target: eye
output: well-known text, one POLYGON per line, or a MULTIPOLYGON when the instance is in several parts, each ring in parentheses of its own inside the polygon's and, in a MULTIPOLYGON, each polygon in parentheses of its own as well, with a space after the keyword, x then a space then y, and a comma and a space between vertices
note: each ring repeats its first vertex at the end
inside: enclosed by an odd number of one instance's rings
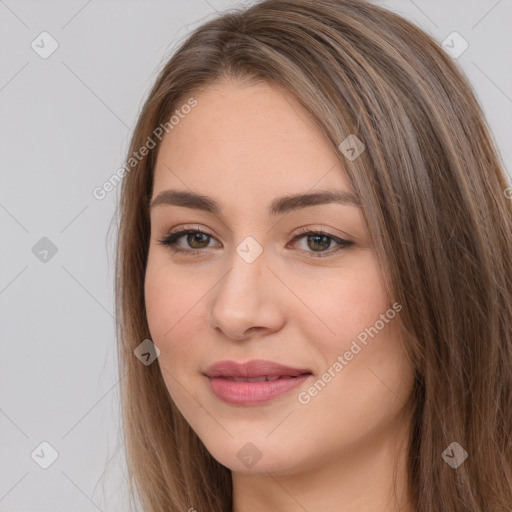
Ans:
POLYGON ((305 239, 306 247, 313 250, 311 251, 304 249, 308 254, 309 257, 325 257, 351 246, 353 242, 340 238, 332 234, 322 230, 314 231, 306 228, 293 238, 293 243, 298 240, 305 239), (332 248, 331 247, 331 241, 338 245, 332 248))
POLYGON ((167 246, 175 253, 181 252, 196 253, 200 250, 208 247, 208 239, 213 238, 211 234, 199 229, 186 229, 171 233, 165 238, 157 242, 163 245, 167 246), (177 243, 179 239, 185 237, 186 235, 186 241, 191 249, 182 248, 177 243))
MULTIPOLYGON (((308 257, 323 257, 327 256, 353 245, 353 242, 342 239, 330 233, 321 230, 315 231, 308 229, 304 229, 292 239, 292 244, 301 239, 305 239, 307 249, 301 249, 308 254, 308 257), (331 247, 333 241, 338 247, 331 247)), ((209 247, 209 241, 214 237, 207 232, 200 229, 184 229, 171 233, 163 239, 158 241, 158 243, 168 247, 175 253, 187 253, 192 256, 201 254, 202 250, 209 247), (185 237, 189 248, 184 248, 178 244, 178 240, 185 237)))

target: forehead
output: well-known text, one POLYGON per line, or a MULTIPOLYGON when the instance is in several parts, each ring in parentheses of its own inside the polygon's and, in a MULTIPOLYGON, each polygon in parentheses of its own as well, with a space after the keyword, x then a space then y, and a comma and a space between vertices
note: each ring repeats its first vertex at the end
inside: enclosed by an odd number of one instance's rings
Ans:
POLYGON ((254 85, 243 85, 232 82, 221 82, 192 95, 198 103, 164 137, 160 146, 154 176, 154 192, 175 186, 190 188, 197 192, 214 191, 215 195, 232 195, 235 189, 240 200, 285 193, 304 192, 318 185, 322 188, 331 187, 350 189, 339 158, 309 114, 291 94, 265 82, 254 85))

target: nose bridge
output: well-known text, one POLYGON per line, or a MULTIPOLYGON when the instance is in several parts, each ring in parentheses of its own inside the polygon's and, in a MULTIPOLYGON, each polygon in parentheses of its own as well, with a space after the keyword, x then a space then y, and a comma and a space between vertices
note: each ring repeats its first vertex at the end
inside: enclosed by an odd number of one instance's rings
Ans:
POLYGON ((217 298, 217 302, 223 301, 226 302, 233 300, 238 301, 243 300, 247 302, 251 302, 245 299, 252 299, 252 303, 258 301, 261 290, 257 290, 258 284, 263 284, 264 276, 267 260, 263 252, 263 248, 258 244, 261 249, 258 249, 254 242, 243 240, 235 249, 230 260, 230 267, 228 272, 224 279, 219 283, 217 298))
POLYGON ((214 298, 211 304, 210 319, 211 327, 221 329, 228 337, 240 339, 248 329, 253 327, 277 329, 280 321, 280 315, 275 302, 271 297, 275 292, 275 288, 268 286, 268 279, 276 279, 267 267, 268 257, 262 246, 251 237, 247 237, 236 247, 229 261, 229 268, 227 272, 215 288, 214 298))

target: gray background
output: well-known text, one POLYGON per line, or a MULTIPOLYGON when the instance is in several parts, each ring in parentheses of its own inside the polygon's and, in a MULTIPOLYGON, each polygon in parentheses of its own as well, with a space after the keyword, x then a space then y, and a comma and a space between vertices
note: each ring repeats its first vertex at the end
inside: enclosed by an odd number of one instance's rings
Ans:
MULTIPOLYGON (((1 164, 0 215, 2 258, 0 268, 1 348, 0 373, 0 511, 126 511, 122 478, 125 467, 119 433, 118 384, 113 314, 114 225, 109 229, 117 198, 117 189, 99 201, 91 195, 94 188, 101 185, 122 165, 136 117, 150 85, 168 56, 189 31, 219 11, 239 4, 225 0, 153 1, 32 1, 0 0, 0 160, 1 164), (49 40, 42 44, 38 35, 47 30, 60 46, 45 60, 30 46, 33 40, 48 51, 49 40), (45 470, 36 461, 48 460, 49 450, 39 445, 46 440, 58 453, 58 459, 45 470), (49 243, 41 238, 48 237, 58 252, 38 253, 49 243)), ((441 42, 455 30, 469 43, 469 48, 457 59, 472 83, 486 113, 507 168, 511 169, 512 89, 511 30, 512 0, 397 0, 380 2, 415 22, 441 42)))

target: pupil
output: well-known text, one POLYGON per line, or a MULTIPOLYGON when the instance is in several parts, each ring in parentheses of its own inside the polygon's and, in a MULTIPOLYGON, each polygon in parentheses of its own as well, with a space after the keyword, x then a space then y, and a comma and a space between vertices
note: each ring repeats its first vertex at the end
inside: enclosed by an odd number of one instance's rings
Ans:
MULTIPOLYGON (((326 247, 324 243, 324 247, 321 247, 321 249, 324 248, 324 249, 328 248, 330 244, 330 240, 327 236, 323 235, 312 235, 308 238, 311 238, 315 240, 314 244, 319 244, 322 242, 318 242, 318 239, 322 239, 327 242, 326 247)), ((313 249, 314 250, 316 250, 311 247, 311 246, 309 247, 313 249)))
POLYGON ((200 233, 192 233, 188 235, 188 241, 190 245, 194 247, 194 243, 197 242, 201 243, 201 240, 197 238, 204 237, 203 242, 207 237, 207 235, 200 233), (192 244, 191 242, 192 240, 192 244))

